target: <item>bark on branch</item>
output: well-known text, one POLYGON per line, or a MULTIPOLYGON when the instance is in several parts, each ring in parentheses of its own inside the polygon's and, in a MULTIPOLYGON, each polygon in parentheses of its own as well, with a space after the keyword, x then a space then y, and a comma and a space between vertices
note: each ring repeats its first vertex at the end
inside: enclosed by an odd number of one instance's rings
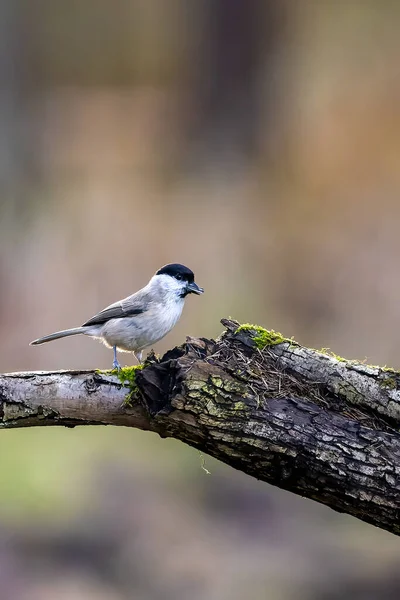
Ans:
POLYGON ((0 376, 0 428, 52 425, 70 426, 96 424, 122 425, 153 431, 164 437, 173 437, 199 449, 236 468, 279 487, 321 502, 340 512, 344 512, 400 535, 400 373, 386 368, 373 367, 303 347, 276 334, 246 327, 238 330, 238 323, 223 320, 226 330, 218 341, 189 338, 186 344, 170 351, 159 360, 152 357, 142 370, 123 369, 121 378, 128 380, 124 383, 112 372, 75 371, 16 373, 0 376))

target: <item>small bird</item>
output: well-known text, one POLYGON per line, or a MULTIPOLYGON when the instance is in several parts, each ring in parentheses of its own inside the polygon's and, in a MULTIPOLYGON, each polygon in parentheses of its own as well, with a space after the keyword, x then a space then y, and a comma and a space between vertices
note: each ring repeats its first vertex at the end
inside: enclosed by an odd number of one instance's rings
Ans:
POLYGON ((146 286, 132 295, 107 307, 87 321, 80 327, 59 331, 32 341, 30 345, 37 345, 65 337, 81 334, 100 339, 107 347, 112 348, 114 353, 113 368, 117 369, 121 368, 117 358, 117 350, 123 352, 132 352, 140 363, 142 358, 142 351, 163 338, 175 325, 181 316, 186 296, 191 293, 201 294, 205 291, 194 282, 194 273, 188 268, 181 264, 174 263, 165 265, 155 273, 146 286))

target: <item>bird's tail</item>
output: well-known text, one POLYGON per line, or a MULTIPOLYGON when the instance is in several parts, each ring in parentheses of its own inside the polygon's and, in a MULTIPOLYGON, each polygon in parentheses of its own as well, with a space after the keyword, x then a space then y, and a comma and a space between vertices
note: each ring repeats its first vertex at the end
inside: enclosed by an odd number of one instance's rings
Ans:
POLYGON ((81 334, 85 333, 87 331, 87 327, 78 327, 74 328, 65 330, 53 333, 43 337, 37 339, 31 342, 30 345, 37 345, 65 337, 81 334))

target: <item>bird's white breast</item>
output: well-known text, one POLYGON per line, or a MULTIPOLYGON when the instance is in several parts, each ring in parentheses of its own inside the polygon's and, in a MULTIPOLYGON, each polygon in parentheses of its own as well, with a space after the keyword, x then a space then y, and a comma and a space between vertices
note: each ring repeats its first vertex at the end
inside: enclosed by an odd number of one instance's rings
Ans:
POLYGON ((181 316, 184 304, 184 299, 175 297, 165 297, 161 303, 153 304, 148 310, 137 316, 116 319, 112 319, 104 324, 101 335, 107 345, 112 346, 116 345, 120 350, 131 352, 136 352, 145 349, 163 338, 175 325, 181 316))

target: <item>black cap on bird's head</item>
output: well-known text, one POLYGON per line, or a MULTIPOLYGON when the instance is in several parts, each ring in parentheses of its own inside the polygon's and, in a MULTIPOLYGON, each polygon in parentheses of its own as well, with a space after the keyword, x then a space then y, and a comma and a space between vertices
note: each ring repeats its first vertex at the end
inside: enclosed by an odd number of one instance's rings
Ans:
POLYGON ((178 281, 186 282, 186 286, 182 294, 182 298, 183 297, 190 293, 200 294, 204 292, 203 288, 201 288, 195 283, 194 278, 194 274, 192 270, 187 267, 181 264, 177 263, 172 263, 164 266, 156 272, 156 275, 168 275, 172 277, 178 281))

